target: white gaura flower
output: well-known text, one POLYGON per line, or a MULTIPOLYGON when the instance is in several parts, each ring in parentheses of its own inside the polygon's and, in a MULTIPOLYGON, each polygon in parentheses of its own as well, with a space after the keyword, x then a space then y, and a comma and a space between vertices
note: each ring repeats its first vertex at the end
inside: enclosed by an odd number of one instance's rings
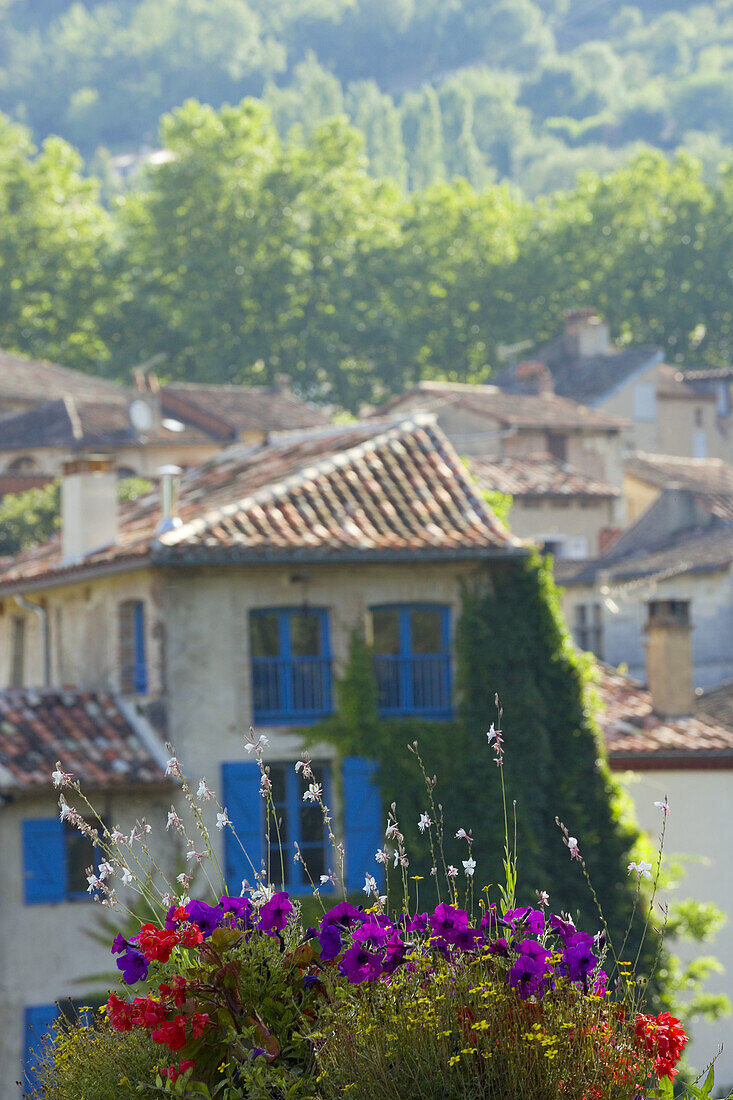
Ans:
POLYGON ((87 880, 88 884, 87 891, 90 894, 102 887, 102 882, 97 876, 90 872, 87 876, 87 880))
POLYGON ((466 832, 466 829, 461 828, 456 832, 455 837, 457 839, 464 839, 468 841, 472 841, 472 838, 470 832, 466 832))
POLYGON ((120 877, 120 879, 123 885, 129 885, 133 883, 134 879, 129 869, 125 867, 122 870, 120 877))
POLYGON ((454 865, 449 865, 447 869, 447 875, 451 878, 455 878, 458 874, 458 870, 454 865))
POLYGON ((166 776, 171 775, 177 778, 182 778, 182 774, 179 762, 175 757, 171 757, 167 762, 165 774, 166 776))
POLYGON ((185 873, 182 873, 177 876, 177 881, 182 884, 183 888, 187 889, 190 883, 190 876, 185 873))
POLYGON ((365 883, 363 888, 363 892, 368 895, 371 893, 378 894, 378 889, 376 879, 371 875, 366 873, 365 879, 365 883))
POLYGON ((577 838, 570 836, 565 841, 572 859, 581 859, 577 838))
POLYGON ((103 881, 114 873, 114 867, 107 861, 103 861, 98 868, 99 879, 103 881))
POLYGON ((464 869, 466 875, 470 877, 473 876, 476 865, 476 861, 472 858, 469 857, 469 859, 462 862, 464 869))
POLYGON ((199 783, 196 795, 197 798, 201 800, 209 800, 213 797, 213 793, 207 786, 205 778, 202 778, 199 783))
POLYGON ((390 839, 400 836, 397 821, 392 822, 390 821, 387 825, 385 832, 385 838, 390 839))
POLYGON ((670 811, 666 796, 662 801, 655 801, 654 806, 662 811, 664 818, 668 815, 670 811))
POLYGON ((378 849, 375 854, 375 859, 377 863, 382 864, 386 864, 389 858, 389 854, 386 849, 378 849))
POLYGON ((178 828, 182 827, 182 822, 174 807, 172 807, 167 816, 166 830, 170 829, 171 827, 178 828))
POLYGON ((318 802, 322 794, 322 787, 316 783, 311 783, 307 791, 304 792, 303 797, 303 801, 306 801, 314 803, 318 802))
POLYGON ((425 830, 425 829, 430 827, 432 823, 431 819, 427 813, 421 813, 421 815, 418 824, 418 829, 422 834, 425 830))
POLYGON ((228 817, 226 808, 225 807, 223 813, 217 813, 217 818, 216 825, 217 829, 221 830, 227 825, 231 824, 231 823, 228 817))
POLYGON ((51 777, 56 788, 65 785, 70 785, 73 780, 73 774, 62 771, 60 761, 56 761, 56 770, 52 773, 51 777))
POLYGON ((641 861, 628 863, 628 873, 635 872, 640 880, 642 878, 650 879, 652 866, 650 863, 640 860, 641 861))
POLYGON ((127 837, 119 829, 119 827, 115 827, 111 834, 111 839, 114 843, 118 844, 123 843, 127 844, 127 837))
POLYGON ((60 820, 63 822, 74 813, 73 809, 68 805, 63 795, 59 798, 60 816, 60 820))

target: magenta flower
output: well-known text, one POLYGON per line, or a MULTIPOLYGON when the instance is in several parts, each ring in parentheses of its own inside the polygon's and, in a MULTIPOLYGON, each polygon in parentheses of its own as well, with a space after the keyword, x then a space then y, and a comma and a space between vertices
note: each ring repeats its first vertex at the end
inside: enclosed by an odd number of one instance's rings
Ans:
POLYGON ((317 935, 318 940, 321 946, 321 954, 320 956, 322 961, 331 961, 341 952, 342 942, 341 933, 336 925, 331 924, 321 928, 317 935))
POLYGON ((287 892, 282 891, 277 893, 260 908, 260 917, 257 926, 262 932, 282 931, 286 926, 289 915, 293 912, 293 907, 289 900, 287 892))
POLYGON ((378 955, 371 953, 364 947, 357 944, 348 949, 344 954, 338 968, 351 984, 356 984, 366 981, 374 981, 382 974, 382 962, 378 955))
POLYGON ((224 915, 228 918, 233 918, 244 923, 245 927, 250 928, 253 926, 253 919, 254 909, 249 899, 241 897, 230 897, 225 895, 220 898, 219 905, 224 915))
POLYGON ((520 955, 507 974, 507 982, 515 989, 522 999, 526 999, 530 996, 535 995, 541 996, 546 984, 546 969, 544 963, 527 955, 520 955))
POLYGON ((521 927, 521 931, 534 935, 540 935, 544 929, 545 920, 544 915, 541 910, 536 910, 529 907, 525 907, 507 911, 504 917, 504 922, 510 926, 515 934, 521 927))
POLYGON ((351 928, 354 924, 363 922, 367 917, 362 910, 347 902, 341 902, 325 913, 321 920, 320 924, 322 929, 325 925, 335 924, 343 928, 351 928))
POLYGON ((453 933, 468 928, 468 916, 466 911, 442 902, 436 908, 434 912, 429 918, 429 922, 434 935, 444 937, 449 943, 453 933))
POLYGON ((357 944, 367 944, 373 947, 380 947, 388 940, 388 933, 386 929, 371 916, 353 933, 353 943, 357 944))
POLYGON ((186 904, 186 908, 189 914, 189 919, 197 924, 201 930, 205 938, 209 937, 213 932, 221 923, 224 915, 221 907, 217 906, 213 907, 202 901, 194 900, 186 904))

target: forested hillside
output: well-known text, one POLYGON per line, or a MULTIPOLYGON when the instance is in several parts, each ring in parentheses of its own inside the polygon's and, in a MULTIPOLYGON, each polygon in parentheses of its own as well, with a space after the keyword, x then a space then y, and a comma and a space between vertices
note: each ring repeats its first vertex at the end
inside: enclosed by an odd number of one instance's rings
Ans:
POLYGON ((406 194, 392 182, 375 180, 364 168, 360 135, 338 119, 317 128, 306 138, 282 140, 262 103, 254 100, 219 111, 192 101, 163 120, 162 139, 172 158, 139 178, 135 186, 105 207, 74 148, 53 138, 36 154, 26 132, 0 117, 0 346, 127 380, 133 365, 163 355, 157 368, 164 376, 198 381, 268 383, 287 373, 301 394, 357 410, 361 402, 378 400, 424 377, 485 381, 500 364, 501 344, 544 341, 560 330, 562 310, 570 306, 595 306, 610 320, 613 338, 623 343, 660 345, 671 362, 725 364, 733 358, 733 172, 705 181, 699 163, 685 154, 672 159, 650 149, 610 175, 585 174, 574 188, 531 202, 506 183, 475 189, 463 179, 406 194))
POLYGON ((642 141, 670 153, 682 145, 700 156, 711 179, 720 160, 730 157, 733 140, 733 0, 642 0, 623 6, 616 0, 84 0, 0 0, 0 109, 29 126, 37 140, 52 132, 68 138, 89 158, 102 147, 115 152, 158 143, 158 117, 191 96, 216 106, 252 95, 265 97, 282 136, 295 124, 308 133, 318 121, 343 111, 364 134, 371 173, 412 189, 460 174, 477 187, 493 180, 511 179, 529 196, 573 185, 579 167, 609 170, 629 158, 642 141))

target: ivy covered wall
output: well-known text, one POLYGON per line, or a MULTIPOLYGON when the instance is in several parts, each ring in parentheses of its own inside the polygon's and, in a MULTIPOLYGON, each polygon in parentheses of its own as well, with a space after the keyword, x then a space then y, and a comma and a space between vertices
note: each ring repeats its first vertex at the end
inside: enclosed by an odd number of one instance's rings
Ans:
POLYGON ((446 858, 460 869, 467 852, 465 842, 453 839, 459 827, 473 832, 477 888, 501 881, 504 828, 499 774, 485 736, 491 722, 496 720, 495 693, 504 709, 505 779, 509 801, 516 800, 519 904, 536 902, 534 890, 548 890, 554 911, 567 910, 589 928, 597 925, 598 917, 577 863, 571 860, 555 821, 556 814, 577 838, 609 925, 619 944, 633 905, 634 886, 625 873, 630 849, 638 835, 633 823, 623 815, 620 790, 609 772, 599 732, 584 704, 585 660, 574 651, 564 624, 550 566, 536 554, 488 566, 464 591, 462 612, 455 631, 455 719, 443 723, 417 718, 381 719, 378 714, 371 653, 363 638, 353 635, 349 665, 339 685, 336 715, 308 731, 310 739, 331 741, 343 755, 366 756, 379 762, 378 780, 385 808, 394 801, 411 860, 410 874, 422 874, 421 892, 426 903, 433 900, 428 843, 416 828, 420 813, 428 809, 425 785, 408 745, 417 739, 429 775, 437 775, 436 801, 445 809, 446 858))

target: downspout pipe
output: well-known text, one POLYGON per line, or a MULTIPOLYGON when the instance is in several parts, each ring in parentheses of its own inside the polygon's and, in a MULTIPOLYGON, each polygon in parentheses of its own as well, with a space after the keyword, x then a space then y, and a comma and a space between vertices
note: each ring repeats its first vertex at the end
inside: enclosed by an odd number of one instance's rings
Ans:
POLYGON ((39 616, 41 623, 43 654, 43 683, 46 688, 51 687, 51 666, 50 635, 48 613, 44 607, 31 601, 21 595, 15 595, 14 599, 19 606, 34 613, 39 616))

